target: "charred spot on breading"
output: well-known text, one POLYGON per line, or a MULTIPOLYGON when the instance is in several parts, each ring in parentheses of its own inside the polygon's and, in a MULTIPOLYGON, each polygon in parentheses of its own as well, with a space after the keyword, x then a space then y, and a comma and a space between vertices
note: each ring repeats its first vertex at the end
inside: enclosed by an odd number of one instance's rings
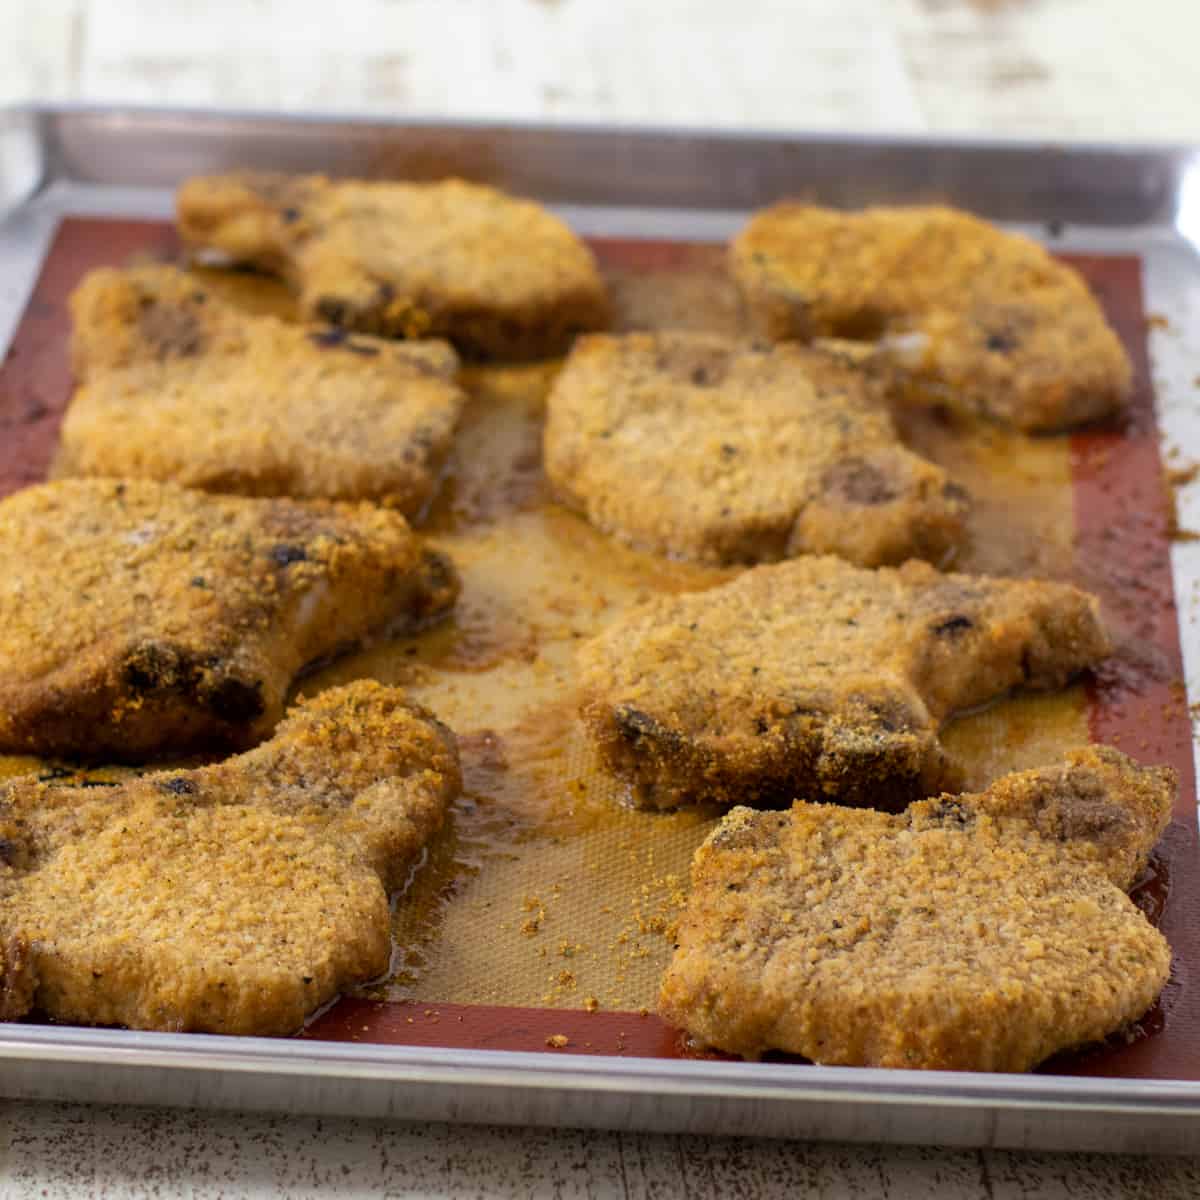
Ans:
POLYGON ((912 557, 944 558, 963 537, 966 504, 949 487, 944 471, 903 448, 887 412, 864 375, 835 355, 795 346, 758 347, 717 335, 675 332, 591 336, 578 342, 548 399, 544 444, 546 471, 560 498, 583 512, 593 524, 632 545, 659 553, 718 564, 769 561, 804 553, 834 553, 868 566, 912 557))
POLYGON ((249 314, 213 297, 199 307, 193 278, 166 266, 91 272, 72 296, 73 362, 78 385, 63 423, 57 475, 153 478, 217 492, 300 498, 370 499, 415 516, 432 497, 467 398, 455 381, 458 358, 445 342, 388 343, 339 330, 303 328, 269 316, 249 314))
POLYGON ((153 1029, 272 1035, 295 1033, 309 1013, 350 985, 378 976, 387 967, 391 946, 388 894, 399 887, 461 786, 454 734, 397 690, 361 680, 322 694, 291 712, 270 740, 251 752, 199 769, 132 778, 99 794, 25 779, 0 786, 0 820, 15 850, 0 877, 0 926, 14 934, 0 944, 0 1019, 16 1019, 34 1007, 54 1020, 153 1029))
POLYGON ((1110 835, 1117 831, 1123 820, 1123 814, 1113 811, 1111 807, 1088 797, 1075 797, 1064 805, 1058 825, 1059 836, 1065 839, 1073 839, 1081 837, 1102 837, 1110 835))
POLYGON ((122 670, 124 682, 132 692, 142 695, 167 690, 181 690, 189 683, 195 684, 196 672, 177 647, 161 642, 145 642, 135 646, 125 658, 122 670))
POLYGON ((203 697, 206 708, 220 722, 233 726, 237 726, 256 721, 267 709, 263 694, 263 682, 259 680, 248 681, 232 677, 226 677, 219 680, 203 697))
POLYGON ((936 823, 966 826, 971 822, 971 815, 961 803, 949 796, 943 796, 933 803, 932 807, 928 808, 925 813, 927 819, 936 823))
POLYGON ((831 330, 833 336, 850 341, 874 341, 879 339, 885 331, 887 324, 887 316, 883 311, 866 306, 857 310, 840 315, 831 330))
POLYGON ((460 585, 458 573, 451 559, 441 551, 426 548, 422 554, 417 569, 420 586, 415 618, 420 622, 439 617, 451 607, 457 597, 460 585))
POLYGON ((335 326, 330 328, 312 332, 308 335, 314 345, 323 348, 341 348, 353 353, 365 356, 377 356, 380 352, 380 347, 373 342, 362 339, 352 339, 346 330, 335 326))
POLYGON ((384 630, 417 628, 446 613, 457 597, 458 579, 450 561, 425 546, 400 515, 369 505, 354 506, 217 496, 148 481, 68 480, 28 489, 0 502, 0 746, 11 751, 137 760, 168 752, 251 745, 265 737, 279 719, 287 688, 304 666, 384 630), (92 602, 81 606, 75 600, 85 585, 92 602))
POLYGON ((286 567, 295 563, 307 561, 307 552, 303 546, 280 544, 273 547, 270 552, 271 558, 278 566, 286 567))
MULTIPOLYGON (((142 305, 138 320, 138 335, 146 341, 150 350, 160 358, 197 356, 204 351, 207 340, 203 324, 197 315, 185 308, 151 302, 142 305)), ((194 293, 189 299, 195 304, 197 297, 194 293)))
POLYGON ((862 713, 868 728, 874 727, 890 733, 918 730, 927 722, 927 715, 925 711, 916 712, 906 698, 898 695, 881 698, 877 696, 861 697, 851 694, 845 698, 849 707, 862 713))
MULTIPOLYGON (((329 297, 319 297, 315 303, 315 314, 323 320, 327 321, 336 326, 342 325, 346 320, 348 313, 347 305, 343 302, 329 297)), ((345 331, 339 331, 344 335, 345 331)))
POLYGON ((826 470, 822 478, 822 489, 854 504, 872 507, 894 500, 897 495, 896 489, 879 466, 855 457, 836 462, 826 470))
POLYGON ((1062 764, 1003 777, 982 793, 939 796, 896 816, 797 802, 786 815, 733 808, 694 856, 691 894, 678 926, 676 952, 660 986, 659 1011, 702 1043, 751 1058, 778 1049, 826 1064, 970 1070, 1027 1071, 1051 1054, 1109 1036, 1144 1014, 1167 980, 1170 948, 1126 895, 1166 827, 1178 785, 1172 771, 1141 766, 1113 749, 1091 747, 1070 753, 1062 764), (1046 827, 1043 814, 1060 811, 1080 791, 1106 819, 1071 830, 1046 827))
POLYGON ((349 334, 346 330, 333 325, 329 328, 311 331, 307 337, 316 345, 323 348, 329 348, 342 346, 347 342, 349 334))
POLYGON ((974 625, 970 618, 959 614, 937 621, 933 626, 933 631, 936 635, 953 637, 972 629, 974 625))
POLYGON ((624 704, 614 711, 614 719, 622 737, 633 744, 644 738, 662 738, 665 732, 664 728, 642 711, 624 704))
POLYGON ((155 641, 138 644, 126 655, 121 670, 124 685, 137 703, 148 701, 168 704, 173 700, 205 710, 222 723, 235 727, 254 721, 264 713, 263 681, 257 678, 247 679, 229 674, 230 665, 217 656, 210 655, 200 659, 169 643, 155 641))
MULTIPOLYGON (((737 344, 716 338, 664 338, 659 339, 654 360, 655 369, 674 382, 703 387, 716 387, 724 382, 739 348, 737 344)), ((649 365, 639 362, 638 367, 649 365)))
POLYGON ((943 207, 870 208, 856 214, 785 202, 756 214, 731 244, 732 269, 754 321, 774 339, 844 338, 875 343, 871 368, 898 399, 927 398, 1031 432, 1052 432, 1120 414, 1128 402, 1132 375, 1128 357, 1081 276, 1028 238, 1003 231, 966 213, 943 207))
POLYGON ((958 771, 945 755, 937 734, 945 719, 1022 686, 1054 689, 1110 652, 1095 598, 1068 585, 941 574, 923 562, 868 571, 827 556, 753 568, 729 583, 698 593, 656 599, 621 615, 581 650, 584 722, 609 769, 629 783, 636 804, 665 808, 691 802, 746 803, 752 797, 808 798, 899 808, 924 795, 957 785, 958 771))
POLYGON ((185 241, 282 274, 298 293, 305 313, 345 329, 391 337, 445 336, 470 357, 537 358, 565 352, 576 332, 606 327, 610 314, 605 289, 590 250, 557 218, 539 206, 485 186, 452 179, 435 183, 334 181, 321 177, 231 175, 191 179, 178 192, 178 224, 185 241))
POLYGON ((176 795, 191 795, 196 793, 197 788, 195 782, 186 776, 175 776, 170 778, 158 780, 157 785, 163 791, 176 795))

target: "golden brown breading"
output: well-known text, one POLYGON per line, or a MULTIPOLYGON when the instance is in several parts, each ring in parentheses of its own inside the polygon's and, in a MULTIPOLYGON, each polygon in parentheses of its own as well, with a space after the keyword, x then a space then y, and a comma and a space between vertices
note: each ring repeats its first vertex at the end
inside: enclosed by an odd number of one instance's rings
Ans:
POLYGON ((915 383, 953 405, 960 404, 1029 432, 1062 430, 1122 411, 1131 387, 1131 366, 1123 348, 1080 275, 1027 238, 1005 232, 971 215, 945 207, 873 208, 854 214, 785 202, 756 214, 731 245, 732 268, 758 326, 773 339, 831 336, 879 341, 897 388, 915 383))
MULTIPOLYGON (((30 947, 23 936, 9 934, 0 946, 0 1021, 16 1020, 28 1013, 33 1006, 36 986, 36 971, 32 963, 30 947)), ((4 866, 0 864, 0 872, 4 866)))
POLYGON ((26 939, 37 981, 34 1005, 58 1020, 139 1028, 281 1035, 297 1030, 307 1015, 349 985, 378 976, 388 968, 391 946, 388 892, 402 886, 412 861, 438 827, 461 784, 454 734, 394 689, 364 680, 323 694, 287 716, 270 741, 250 752, 203 769, 154 773, 110 788, 58 786, 24 779, 0 788, 0 823, 8 853, 0 874, 0 921, 26 939))
POLYGON ((269 316, 252 316, 228 306, 189 275, 169 267, 92 271, 72 297, 74 370, 80 384, 64 420, 58 474, 150 478, 216 491, 259 496, 376 500, 415 517, 430 499, 467 397, 454 383, 458 358, 445 342, 397 344, 325 327, 300 327, 269 316))
POLYGON ((1062 853, 1098 867, 1114 885, 1128 892, 1144 872, 1150 853, 1167 829, 1178 784, 1174 771, 1166 767, 1144 767, 1113 747, 1091 746, 1066 753, 1063 765, 1018 772, 996 780, 985 792, 942 797, 913 804, 904 813, 913 830, 954 822, 968 823, 982 813, 997 831, 1025 838, 1031 829, 1047 841, 1058 843, 1062 853))
POLYGON ((484 186, 450 178, 439 183, 334 181, 318 176, 295 177, 251 173, 190 179, 177 194, 178 223, 184 241, 285 276, 300 295, 302 311, 312 317, 354 330, 400 337, 446 336, 469 355, 508 358, 548 356, 564 352, 576 332, 604 327, 609 319, 606 292, 589 249, 557 218, 538 205, 484 186))
POLYGON ((400 515, 371 506, 213 496, 151 481, 67 480, 31 488, 0 501, 0 748, 17 752, 137 759, 212 745, 247 747, 267 736, 282 714, 285 691, 302 668, 392 624, 418 625, 444 613, 457 597, 458 579, 448 559, 426 548, 400 515))
POLYGON ((742 343, 718 335, 674 332, 589 336, 577 342, 549 397, 544 443, 546 472, 562 498, 585 513, 593 524, 639 548, 705 562, 734 563, 769 561, 804 553, 833 553, 867 567, 914 558, 941 559, 963 538, 964 493, 949 483, 944 471, 902 447, 886 408, 869 393, 865 376, 833 356, 798 346, 742 343))
POLYGON ((733 809, 694 856, 692 893, 678 927, 678 948, 661 984, 660 1010, 701 1041, 747 1057, 782 1049, 827 1064, 1003 1071, 1028 1070, 1056 1051, 1101 1039, 1144 1014, 1167 980, 1171 955, 1167 943, 1123 892, 1167 824, 1176 786, 1172 771, 1139 766, 1113 750, 1074 752, 1065 765, 1009 776, 985 792, 918 803, 899 817, 798 802, 785 814, 733 809))
POLYGON ((695 801, 758 804, 806 796, 893 808, 957 782, 938 740, 938 725, 951 714, 989 701, 1015 687, 1056 688, 1110 652, 1095 598, 1068 585, 940 573, 915 560, 899 568, 861 569, 832 557, 812 557, 748 570, 731 583, 703 592, 657 599, 621 615, 581 651, 584 719, 608 766, 630 782, 637 805, 664 808, 695 801))

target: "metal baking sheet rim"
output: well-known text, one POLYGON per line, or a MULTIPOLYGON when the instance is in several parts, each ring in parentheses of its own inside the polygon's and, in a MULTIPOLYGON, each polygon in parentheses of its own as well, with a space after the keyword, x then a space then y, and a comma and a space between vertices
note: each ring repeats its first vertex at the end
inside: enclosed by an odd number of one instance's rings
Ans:
MULTIPOLYGON (((1137 1081, 615 1058, 601 1060, 506 1051, 318 1044, 313 1042, 42 1026, 10 1026, 0 1031, 0 1093, 11 1097, 254 1109, 399 1118, 1023 1148, 1188 1153, 1200 1149, 1200 1081, 1137 1081)), ((419 122, 393 126, 376 120, 69 107, 0 109, 0 219, 0 264, 24 268, 0 274, 0 348, 6 345, 59 217, 67 211, 161 216, 148 189, 167 187, 181 175, 212 167, 222 132, 238 146, 286 135, 294 160, 318 170, 331 128, 370 133, 373 145, 416 137, 428 157, 441 137, 466 168, 512 181, 488 145, 523 146, 526 171, 568 174, 584 143, 624 147, 631 162, 666 145, 702 167, 713 155, 742 168, 724 192, 710 178, 699 225, 713 236, 747 207, 775 199, 787 186, 777 171, 757 174, 764 151, 846 151, 850 162, 876 163, 855 186, 871 186, 878 168, 911 155, 1007 164, 1017 178, 1034 178, 1052 160, 1065 197, 1043 210, 1035 193, 1014 210, 1012 178, 994 207, 954 190, 953 182, 980 177, 957 168, 940 176, 941 195, 1019 224, 1060 219, 1079 206, 1078 187, 1104 177, 1109 210, 1098 209, 1070 247, 1139 250, 1155 304, 1155 278, 1186 316, 1199 317, 1200 151, 1189 147, 1063 146, 677 131, 419 122), (122 177, 134 145, 141 173, 122 177), (157 139, 163 156, 148 163, 144 156, 157 139)), ((612 228, 603 210, 618 209, 617 223, 662 236, 661 219, 679 222, 688 182, 678 177, 622 206, 609 181, 586 177, 554 190, 556 201, 585 206, 587 223, 612 228)), ((1178 445, 1200 437, 1200 418, 1176 402, 1200 355, 1152 336, 1162 426, 1178 445)), ((1177 595, 1184 615, 1200 572, 1200 550, 1184 545, 1172 549, 1177 595)), ((1200 694, 1200 643, 1182 624, 1190 700, 1200 694)), ((923 195, 910 170, 889 184, 889 199, 923 195)), ((820 188, 837 155, 796 178, 820 188)), ((832 199, 857 201, 840 180, 832 199)), ((364 161, 342 154, 330 169, 364 161)))
POLYGON ((330 1046, 266 1039, 48 1028, 25 1030, 0 1039, 0 1091, 27 1098, 315 1112, 340 1115, 624 1129, 968 1145, 1184 1153, 1195 1150, 1200 1091, 1191 1083, 1121 1081, 1119 1090, 1088 1080, 732 1063, 557 1059, 519 1052, 330 1046))

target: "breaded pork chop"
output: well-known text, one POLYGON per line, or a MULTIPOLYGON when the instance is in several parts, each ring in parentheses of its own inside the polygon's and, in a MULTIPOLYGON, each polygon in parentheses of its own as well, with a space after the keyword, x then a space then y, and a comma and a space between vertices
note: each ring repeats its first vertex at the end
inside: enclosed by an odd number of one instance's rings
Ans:
POLYGON ((1094 748, 1070 754, 1064 765, 1004 777, 985 792, 919 802, 899 816, 798 802, 788 813, 733 809, 694 856, 692 892, 678 928, 678 948, 661 984, 661 1013, 704 1042, 751 1058, 775 1048, 826 1064, 1003 1071, 1027 1071, 1054 1052, 1098 1040, 1136 1020, 1149 1008, 1167 980, 1171 956, 1167 943, 1125 894, 1167 824, 1176 786, 1172 771, 1139 766, 1116 751, 1094 748))
POLYGON ((942 720, 1018 687, 1056 688, 1110 652, 1095 597, 1068 585, 941 573, 915 560, 899 568, 860 569, 833 557, 811 557, 750 569, 730 583, 699 593, 659 598, 623 614, 580 651, 585 722, 609 767, 630 782, 637 805, 664 808, 695 801, 752 804, 786 802, 799 795, 896 809, 913 799, 954 785, 957 777, 937 739, 942 720))
POLYGON ((299 294, 304 313, 347 329, 396 337, 446 336, 463 352, 476 357, 523 358, 551 356, 565 351, 576 332, 606 327, 609 313, 605 289, 590 251, 562 222, 538 205, 485 186, 452 179, 436 183, 333 181, 320 176, 245 174, 195 178, 182 185, 177 200, 179 230, 186 242, 284 276, 299 294))
POLYGON ((78 385, 62 427, 58 474, 159 479, 208 490, 248 495, 378 501, 415 517, 431 497, 466 399, 454 381, 458 358, 445 342, 398 344, 326 327, 303 327, 233 309, 184 272, 166 266, 123 271, 107 269, 92 272, 70 299, 74 321, 73 362, 78 385))
POLYGON ((885 370, 900 390, 915 382, 925 391, 1026 431, 1057 431, 1109 416, 1124 409, 1131 388, 1131 367, 1125 351, 1080 275, 1025 237, 1004 232, 971 215, 945 207, 875 208, 852 214, 798 204, 780 204, 756 214, 731 245, 732 268, 757 325, 771 338, 807 340, 828 335, 879 342, 885 370))
POLYGON ((58 1020, 151 1029, 283 1035, 298 1030, 306 1016, 343 989, 386 972, 391 950, 388 892, 397 889, 461 786, 454 734, 394 689, 364 681, 324 693, 288 716, 267 744, 208 768, 151 774, 110 788, 57 786, 25 779, 0 788, 0 826, 7 854, 0 871, 0 926, 18 932, 29 951, 27 1002, 58 1020))
POLYGON ((600 528, 637 547, 713 564, 769 561, 804 553, 833 553, 867 567, 914 558, 940 559, 962 539, 964 497, 939 468, 902 447, 885 407, 871 395, 864 375, 836 357, 800 346, 741 343, 718 335, 674 332, 589 336, 577 342, 548 399, 544 444, 546 470, 559 495, 600 528))
POLYGON ((374 506, 219 497, 151 481, 66 480, 27 489, 0 502, 0 747, 8 751, 136 760, 216 745, 247 747, 266 737, 281 717, 286 690, 302 668, 388 627, 417 626, 446 612, 456 599, 459 581, 448 559, 426 548, 400 515, 374 506))

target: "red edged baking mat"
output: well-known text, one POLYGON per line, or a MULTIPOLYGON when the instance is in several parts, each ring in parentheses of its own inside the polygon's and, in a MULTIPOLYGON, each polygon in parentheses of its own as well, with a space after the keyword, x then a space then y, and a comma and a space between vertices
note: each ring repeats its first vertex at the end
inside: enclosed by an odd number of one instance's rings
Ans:
MULTIPOLYGON (((1153 409, 1140 264, 1134 257, 1069 257, 1095 290, 1133 358, 1136 378, 1132 415, 1121 429, 1090 431, 1069 439, 1078 580, 1101 595, 1107 616, 1120 630, 1118 654, 1098 672, 1089 690, 1088 715, 1092 740, 1115 745, 1144 762, 1171 764, 1180 775, 1180 797, 1173 821, 1135 897, 1168 938, 1174 950, 1173 975, 1160 1001, 1135 1031, 1103 1045, 1053 1059, 1040 1069, 1048 1073, 1154 1079, 1200 1079, 1200 880, 1192 742, 1169 557, 1170 531, 1153 409)), ((170 224, 71 218, 61 225, 0 372, 0 496, 46 477, 70 388, 68 294, 86 271, 101 265, 123 265, 134 259, 173 257, 178 248, 170 224)), ((474 1049, 541 1050, 550 1053, 677 1057, 694 1054, 676 1031, 648 1013, 344 998, 314 1020, 302 1036, 319 1039, 474 1049)), ((719 261, 713 248, 666 242, 600 241, 592 243, 604 267, 635 277, 639 271, 664 273, 719 261)))

